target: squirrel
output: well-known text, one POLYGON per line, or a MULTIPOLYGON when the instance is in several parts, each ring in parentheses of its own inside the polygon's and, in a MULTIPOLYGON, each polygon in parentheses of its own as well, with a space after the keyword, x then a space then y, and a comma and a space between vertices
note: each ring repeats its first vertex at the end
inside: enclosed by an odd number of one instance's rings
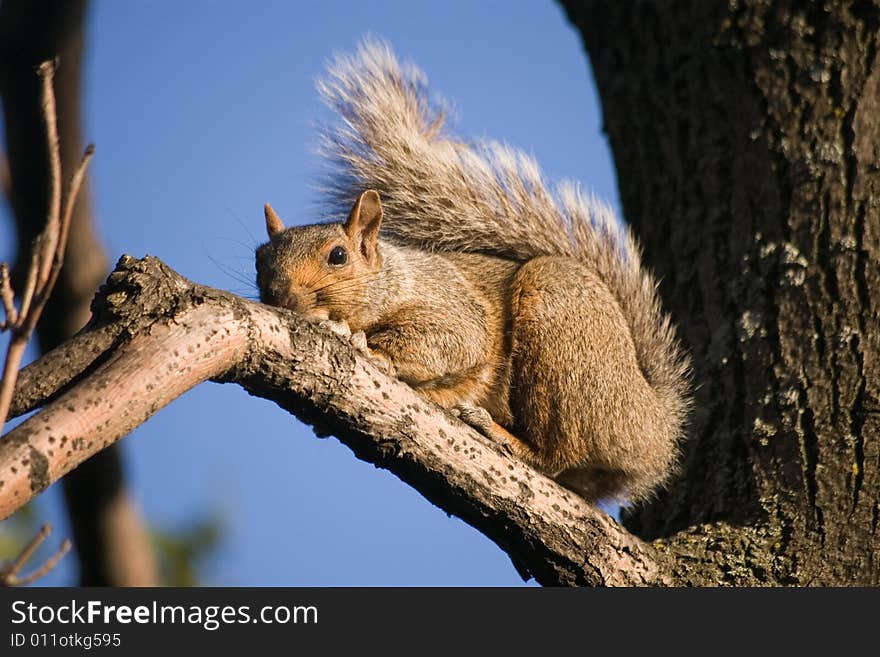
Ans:
POLYGON ((356 344, 420 394, 447 409, 527 463, 592 502, 613 499, 635 503, 649 499, 676 470, 690 399, 689 362, 659 301, 653 277, 643 269, 635 239, 608 207, 567 182, 550 191, 532 157, 499 143, 469 143, 445 133, 442 103, 430 102, 423 73, 410 63, 401 64, 387 43, 368 38, 353 55, 338 55, 317 87, 326 103, 342 117, 338 125, 323 128, 321 150, 328 166, 325 193, 333 222, 286 228, 268 203, 264 210, 269 241, 256 250, 257 283, 262 302, 294 310, 307 318, 346 324, 356 344))

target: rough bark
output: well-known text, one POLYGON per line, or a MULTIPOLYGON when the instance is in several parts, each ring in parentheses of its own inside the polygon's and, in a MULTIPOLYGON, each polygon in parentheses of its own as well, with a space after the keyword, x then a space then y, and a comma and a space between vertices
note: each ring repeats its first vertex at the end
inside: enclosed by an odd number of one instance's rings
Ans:
POLYGON ((625 525, 643 538, 667 541, 680 556, 671 567, 690 571, 694 583, 797 584, 878 584, 880 580, 880 254, 880 4, 875 2, 666 1, 564 0, 563 4, 590 56, 616 166, 625 217, 641 238, 648 262, 662 278, 661 293, 694 357, 697 395, 682 475, 665 495, 626 516, 625 525), (722 572, 711 569, 696 573, 712 561, 722 572))

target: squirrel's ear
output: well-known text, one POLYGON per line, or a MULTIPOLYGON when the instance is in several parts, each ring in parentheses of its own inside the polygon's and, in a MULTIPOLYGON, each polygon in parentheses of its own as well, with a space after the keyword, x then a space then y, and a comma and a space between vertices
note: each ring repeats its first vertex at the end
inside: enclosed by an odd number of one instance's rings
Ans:
POLYGON ((266 203, 264 207, 264 212, 267 232, 270 239, 285 230, 284 224, 273 209, 270 204, 266 203))
POLYGON ((365 258, 372 260, 376 252, 376 246, 383 213, 381 202, 378 192, 374 190, 367 190, 360 195, 354 205, 344 226, 344 230, 350 239, 357 241, 365 258))

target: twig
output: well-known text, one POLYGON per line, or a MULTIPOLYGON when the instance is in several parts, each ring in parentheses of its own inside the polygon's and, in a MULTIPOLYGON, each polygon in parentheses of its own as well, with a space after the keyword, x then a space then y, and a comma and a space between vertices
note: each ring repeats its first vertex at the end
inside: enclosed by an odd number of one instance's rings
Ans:
POLYGON ((8 347, 4 364, 3 377, 0 381, 0 421, 0 434, 5 423, 14 390, 16 380, 27 341, 23 341, 14 335, 8 347))
POLYGON ((89 163, 95 152, 95 145, 90 143, 86 148, 69 182, 64 209, 62 216, 59 248, 56 251, 56 258, 53 264, 59 271, 63 260, 58 258, 58 254, 64 255, 65 251, 74 209, 89 163))
POLYGON ((11 287, 9 268, 8 263, 0 263, 0 297, 4 310, 6 319, 2 325, 0 325, 0 331, 17 324, 18 315, 14 303, 14 294, 11 287))
POLYGON ((25 286, 21 298, 20 307, 18 313, 18 318, 23 318, 29 313, 37 285, 37 275, 39 268, 39 255, 41 250, 39 246, 41 242, 42 235, 40 235, 34 241, 30 255, 30 259, 25 286))
POLYGON ((52 555, 38 568, 31 573, 23 577, 18 574, 32 557, 38 548, 51 533, 52 529, 49 523, 45 523, 34 537, 22 550, 17 558, 8 565, 0 569, 0 586, 21 586, 29 584, 44 576, 54 569, 60 560, 71 548, 71 542, 65 539, 57 551, 52 555))
POLYGON ((53 59, 42 63, 38 68, 38 74, 41 80, 41 95, 42 117, 46 132, 47 161, 49 165, 49 194, 46 223, 43 233, 48 243, 43 245, 38 281, 38 287, 42 288, 47 282, 52 261, 51 255, 55 253, 61 236, 60 224, 61 218, 61 170, 60 147, 57 128, 57 112, 53 86, 56 64, 53 59))
POLYGON ((71 179, 65 200, 61 222, 58 226, 58 239, 53 256, 48 259, 51 264, 47 279, 37 295, 36 301, 32 312, 22 321, 23 329, 29 335, 33 331, 59 275, 61 269, 74 207, 90 160, 94 153, 94 145, 89 143, 71 179))

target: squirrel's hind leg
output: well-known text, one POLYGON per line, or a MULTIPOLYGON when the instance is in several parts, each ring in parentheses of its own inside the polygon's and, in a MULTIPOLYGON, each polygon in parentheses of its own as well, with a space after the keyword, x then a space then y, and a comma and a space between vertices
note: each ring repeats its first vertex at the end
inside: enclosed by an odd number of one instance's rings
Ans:
MULTIPOLYGON (((553 476, 558 483, 588 500, 608 500, 617 498, 628 482, 629 478, 628 474, 620 471, 612 471, 599 468, 586 467, 570 469, 553 476)), ((463 403, 450 411, 462 421, 476 429, 499 445, 510 454, 540 469, 541 459, 537 456, 533 448, 493 420, 487 409, 463 403)))
POLYGON ((629 329, 617 301, 602 280, 583 264, 569 257, 538 257, 524 264, 513 279, 512 300, 510 408, 515 418, 510 428, 531 446, 529 463, 590 499, 623 493, 634 474, 642 471, 644 461, 651 461, 650 442, 645 440, 653 396, 639 368, 629 329))
POLYGON ((631 482, 631 474, 618 470, 609 470, 598 467, 587 467, 585 468, 573 468, 561 473, 554 478, 559 484, 590 501, 600 501, 624 503, 625 499, 624 493, 631 482))
POLYGON ((460 404, 449 411, 461 420, 498 444, 513 456, 530 463, 534 460, 531 456, 532 449, 525 443, 495 421, 487 410, 483 407, 470 404, 460 404))

